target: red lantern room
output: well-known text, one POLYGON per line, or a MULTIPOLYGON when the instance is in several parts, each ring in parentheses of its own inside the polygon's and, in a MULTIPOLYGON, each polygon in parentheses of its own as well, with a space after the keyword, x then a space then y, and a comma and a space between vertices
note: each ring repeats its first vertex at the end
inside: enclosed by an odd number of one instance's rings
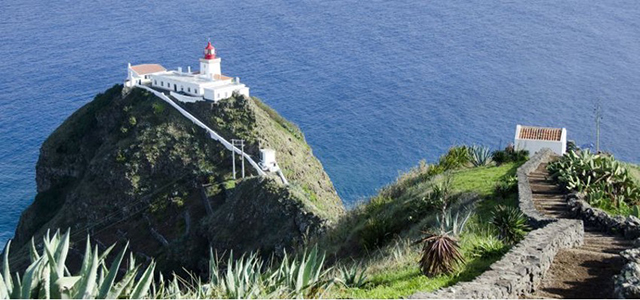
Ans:
POLYGON ((215 49, 212 45, 210 41, 209 40, 208 44, 205 49, 204 54, 204 59, 214 59, 216 58, 215 49))

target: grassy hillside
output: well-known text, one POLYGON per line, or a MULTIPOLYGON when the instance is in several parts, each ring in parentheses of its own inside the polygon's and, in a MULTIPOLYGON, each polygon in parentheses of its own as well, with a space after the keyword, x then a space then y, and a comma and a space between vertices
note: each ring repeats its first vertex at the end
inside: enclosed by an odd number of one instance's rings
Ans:
MULTIPOLYGON (((45 256, 56 262, 50 265, 32 250, 30 272, 12 288, 0 290, 0 297, 30 298, 47 291, 63 294, 67 297, 96 297, 105 293, 115 298, 301 298, 329 297, 334 298, 399 298, 408 296, 417 291, 430 291, 478 276, 505 253, 517 240, 511 239, 502 231, 505 227, 494 220, 498 205, 516 207, 515 169, 524 161, 523 155, 515 155, 515 159, 505 159, 504 153, 493 153, 494 162, 487 158, 481 163, 470 157, 469 147, 454 147, 435 164, 429 165, 424 162, 402 175, 393 183, 381 189, 378 194, 349 212, 323 236, 314 240, 303 240, 293 254, 272 257, 266 261, 256 254, 233 255, 211 251, 208 260, 201 261, 209 269, 201 279, 175 277, 155 277, 159 282, 152 286, 156 263, 149 259, 141 267, 131 260, 121 262, 129 266, 125 275, 114 283, 103 282, 107 271, 107 260, 97 249, 83 249, 69 243, 69 233, 45 238, 44 245, 56 250, 53 256, 45 256), (441 274, 425 276, 418 263, 422 246, 414 243, 429 232, 435 231, 457 229, 446 234, 458 242, 464 262, 441 274), (62 276, 75 287, 64 290, 47 280, 53 266, 65 263, 66 255, 86 250, 84 265, 95 265, 74 272, 75 278, 57 268, 57 276, 62 276), (433 205, 438 191, 446 184, 450 218, 436 218, 443 209, 433 205), (467 220, 466 226, 438 227, 445 220, 467 220), (33 282, 38 287, 32 290, 23 288, 33 282), (96 286, 85 284, 97 280, 96 286), (75 246, 75 251, 63 250, 75 246)), ((240 189, 216 209, 221 219, 234 222, 233 226, 210 232, 209 239, 216 239, 215 235, 232 236, 244 231, 238 242, 256 246, 266 241, 277 244, 281 233, 266 236, 260 232, 254 231, 255 227, 302 232, 304 228, 292 228, 289 221, 294 220, 297 227, 306 213, 298 207, 299 201, 288 201, 296 194, 268 178, 255 177, 224 189, 240 189), (273 216, 285 216, 279 219, 254 221, 265 209, 273 216), (247 200, 256 197, 259 201, 247 200)), ((204 221, 201 225, 206 228, 215 227, 215 217, 204 221)), ((121 260, 117 259, 108 274, 116 274, 121 260)), ((173 248, 173 255, 191 255, 179 248, 173 248)), ((123 258, 125 249, 121 247, 118 257, 123 258)))
MULTIPOLYGON (((242 138, 248 142, 245 152, 258 161, 260 147, 277 149, 277 160, 291 184, 285 187, 277 178, 257 179, 255 170, 247 163, 246 168, 248 178, 233 180, 231 152, 220 143, 210 139, 203 129, 195 125, 164 101, 141 89, 135 89, 126 95, 122 95, 122 85, 116 85, 103 93, 71 115, 42 145, 36 169, 38 193, 33 204, 23 212, 13 245, 23 249, 13 252, 14 262, 26 262, 28 258, 28 242, 33 235, 38 239, 49 230, 73 228, 72 243, 81 241, 91 232, 94 240, 104 244, 131 241, 132 250, 142 256, 158 258, 162 270, 202 269, 210 246, 222 252, 233 250, 237 253, 260 250, 265 256, 298 246, 306 238, 320 233, 344 213, 344 208, 329 178, 305 141, 299 129, 256 99, 236 96, 215 103, 205 102, 183 105, 227 139, 242 138), (214 208, 208 213, 206 203, 214 208)), ((74 251, 74 259, 81 253, 74 251)), ((238 176, 240 162, 237 158, 238 176)))
POLYGON ((417 291, 434 290, 461 281, 470 280, 480 274, 510 248, 508 244, 501 241, 495 227, 491 224, 492 214, 498 204, 517 208, 517 188, 515 184, 515 171, 522 162, 509 162, 498 165, 494 163, 485 166, 473 167, 467 160, 451 164, 457 152, 455 147, 436 164, 430 166, 424 162, 402 175, 393 183, 381 189, 378 194, 350 211, 337 227, 318 243, 332 255, 336 265, 358 266, 369 277, 366 283, 359 287, 333 286, 328 297, 347 298, 397 298, 407 296, 417 291), (413 244, 428 232, 435 232, 438 211, 426 203, 434 184, 446 177, 450 178, 452 192, 457 200, 451 208, 452 214, 470 212, 470 217, 465 229, 459 238, 462 253, 467 262, 452 274, 429 277, 423 275, 417 262, 420 257, 421 246, 413 244))

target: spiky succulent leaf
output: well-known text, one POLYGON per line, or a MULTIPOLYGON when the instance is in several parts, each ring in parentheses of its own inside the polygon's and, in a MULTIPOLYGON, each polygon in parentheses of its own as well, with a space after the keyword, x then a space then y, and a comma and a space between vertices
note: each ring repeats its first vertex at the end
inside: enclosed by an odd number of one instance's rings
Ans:
POLYGON ((2 275, 4 279, 5 286, 9 295, 13 293, 13 284, 10 267, 9 262, 9 255, 11 243, 13 241, 9 240, 6 245, 4 253, 3 262, 2 275))
POLYGON ((125 254, 129 244, 127 243, 119 253, 118 255, 112 263, 110 268, 104 280, 100 286, 97 298, 102 299, 106 298, 113 286, 119 269, 123 258, 125 254))
POLYGON ((153 278, 153 274, 155 267, 155 262, 151 262, 147 268, 139 282, 135 285, 133 292, 130 296, 131 299, 140 299, 144 297, 149 293, 149 289, 153 278))
POLYGON ((422 256, 420 260, 420 267, 423 274, 427 276, 436 276, 442 274, 450 274, 455 271, 458 266, 464 264, 465 260, 460 251, 460 247, 456 240, 445 234, 429 235, 418 242, 423 242, 422 256))

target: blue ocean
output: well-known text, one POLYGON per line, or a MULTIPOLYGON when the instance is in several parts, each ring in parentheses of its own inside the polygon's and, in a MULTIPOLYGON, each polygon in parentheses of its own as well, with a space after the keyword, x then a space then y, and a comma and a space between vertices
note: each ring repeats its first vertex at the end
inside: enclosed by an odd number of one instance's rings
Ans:
POLYGON ((316 156, 320 159, 347 206, 368 196, 422 159, 433 161, 452 145, 474 143, 499 148, 512 141, 516 124, 567 127, 569 138, 582 145, 595 143, 594 106, 600 100, 604 109, 601 147, 626 161, 639 162, 640 96, 640 1, 466 1, 462 0, 350 1, 319 0, 305 1, 260 0, 248 1, 137 1, 1 0, 0 11, 0 244, 11 238, 20 215, 36 195, 35 168, 41 143, 66 118, 100 92, 125 79, 127 63, 159 63, 169 68, 195 66, 209 37, 216 47, 224 73, 238 77, 251 88, 251 92, 301 127, 316 156))

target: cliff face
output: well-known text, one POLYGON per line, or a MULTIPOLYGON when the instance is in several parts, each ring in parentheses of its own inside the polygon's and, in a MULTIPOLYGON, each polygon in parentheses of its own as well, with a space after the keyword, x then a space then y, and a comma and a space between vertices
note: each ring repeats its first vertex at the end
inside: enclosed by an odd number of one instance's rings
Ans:
MULTIPOLYGON (((89 232, 97 242, 104 244, 128 240, 139 255, 156 257, 167 270, 184 266, 197 269, 207 255, 209 246, 219 251, 232 250, 239 252, 259 250, 263 253, 278 252, 301 243, 306 236, 320 233, 345 211, 330 180, 306 143, 300 130, 255 98, 230 98, 215 104, 207 102, 181 105, 227 139, 241 138, 246 140, 245 151, 257 161, 259 148, 271 148, 277 150, 277 160, 291 184, 285 187, 277 177, 252 177, 242 180, 232 180, 231 153, 166 103, 137 88, 123 98, 120 86, 114 86, 74 113, 44 142, 36 168, 37 196, 34 202, 22 215, 14 240, 14 247, 24 247, 32 236, 40 236, 48 230, 71 228, 74 240, 79 242, 89 232)), ((244 165, 248 176, 256 173, 248 163, 244 165)), ((13 251, 19 257, 21 250, 13 251)))

